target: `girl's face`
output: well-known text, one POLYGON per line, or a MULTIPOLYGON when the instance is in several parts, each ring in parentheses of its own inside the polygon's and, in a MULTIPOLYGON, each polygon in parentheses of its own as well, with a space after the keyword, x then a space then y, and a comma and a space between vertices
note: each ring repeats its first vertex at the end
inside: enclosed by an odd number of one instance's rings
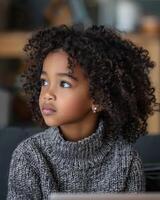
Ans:
POLYGON ((41 76, 41 90, 39 100, 39 104, 41 112, 45 122, 49 126, 57 126, 69 124, 73 124, 81 121, 86 118, 93 117, 92 115, 96 115, 92 112, 91 105, 91 100, 89 96, 89 84, 87 79, 84 75, 79 65, 74 68, 74 72, 71 77, 68 74, 69 69, 68 68, 68 56, 66 52, 62 51, 58 51, 54 52, 48 54, 44 61, 41 76))

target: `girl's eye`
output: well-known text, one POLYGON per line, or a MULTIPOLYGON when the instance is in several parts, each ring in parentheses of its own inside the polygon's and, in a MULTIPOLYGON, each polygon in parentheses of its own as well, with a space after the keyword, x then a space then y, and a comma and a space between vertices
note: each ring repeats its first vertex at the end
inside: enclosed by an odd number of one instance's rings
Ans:
POLYGON ((41 79, 40 81, 40 85, 43 86, 47 86, 48 84, 48 83, 45 79, 41 79))
POLYGON ((71 84, 66 82, 67 81, 62 81, 60 82, 60 86, 61 86, 65 88, 71 88, 71 84))

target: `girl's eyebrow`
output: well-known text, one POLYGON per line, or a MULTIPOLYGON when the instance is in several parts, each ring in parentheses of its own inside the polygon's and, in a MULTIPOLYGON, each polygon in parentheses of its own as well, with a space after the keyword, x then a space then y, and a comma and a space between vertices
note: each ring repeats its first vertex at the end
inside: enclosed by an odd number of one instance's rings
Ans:
POLYGON ((78 79, 72 75, 67 73, 57 73, 58 76, 66 76, 76 81, 78 81, 78 79))
MULTIPOLYGON (((74 76, 70 74, 66 73, 58 73, 55 75, 61 76, 65 76, 70 78, 76 81, 78 81, 78 79, 74 76)), ((43 72, 42 70, 41 75, 47 75, 47 74, 44 70, 43 72)))
POLYGON ((41 75, 47 75, 47 74, 44 70, 43 72, 42 70, 41 75))

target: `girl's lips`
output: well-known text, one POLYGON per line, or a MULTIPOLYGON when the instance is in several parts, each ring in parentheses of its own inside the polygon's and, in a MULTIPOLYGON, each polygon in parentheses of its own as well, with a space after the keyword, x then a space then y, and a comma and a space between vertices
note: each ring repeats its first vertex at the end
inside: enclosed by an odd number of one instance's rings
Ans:
POLYGON ((53 115, 56 111, 50 108, 43 108, 42 111, 43 115, 53 115))

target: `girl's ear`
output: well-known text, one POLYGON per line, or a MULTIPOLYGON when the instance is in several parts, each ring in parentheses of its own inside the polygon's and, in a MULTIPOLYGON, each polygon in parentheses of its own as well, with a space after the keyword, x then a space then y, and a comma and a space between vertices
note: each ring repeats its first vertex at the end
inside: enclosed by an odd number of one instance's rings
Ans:
POLYGON ((95 113, 99 112, 103 110, 103 106, 100 105, 94 102, 96 101, 92 100, 91 106, 93 113, 95 113))

